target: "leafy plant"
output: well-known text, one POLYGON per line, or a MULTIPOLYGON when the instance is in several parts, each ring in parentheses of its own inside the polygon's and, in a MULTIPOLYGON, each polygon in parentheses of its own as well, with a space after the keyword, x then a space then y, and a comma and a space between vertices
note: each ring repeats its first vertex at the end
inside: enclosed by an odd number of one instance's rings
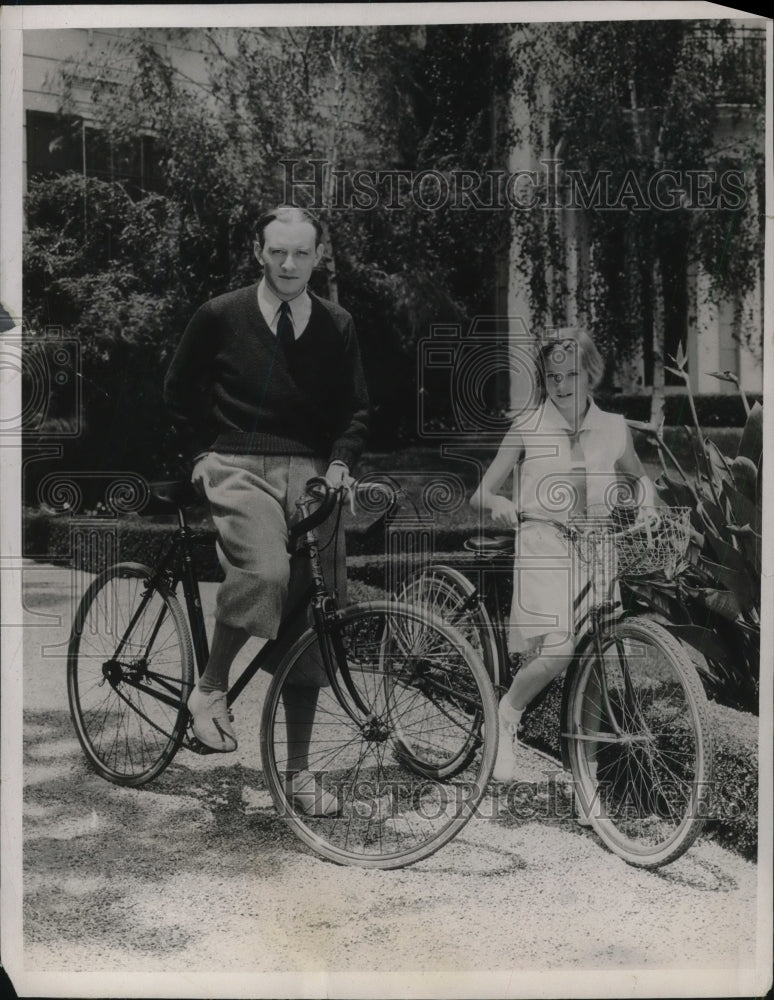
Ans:
POLYGON ((692 418, 697 471, 690 477, 664 440, 663 425, 631 423, 655 440, 663 470, 656 482, 657 491, 667 504, 689 508, 694 537, 683 569, 672 581, 643 580, 629 585, 633 598, 666 615, 679 635, 704 654, 706 680, 713 694, 728 705, 757 712, 759 681, 761 555, 762 529, 762 406, 757 401, 750 407, 736 377, 726 372, 712 374, 722 380, 736 383, 748 414, 736 456, 728 457, 710 440, 702 435, 690 387, 686 355, 681 345, 667 370, 685 382, 692 418))

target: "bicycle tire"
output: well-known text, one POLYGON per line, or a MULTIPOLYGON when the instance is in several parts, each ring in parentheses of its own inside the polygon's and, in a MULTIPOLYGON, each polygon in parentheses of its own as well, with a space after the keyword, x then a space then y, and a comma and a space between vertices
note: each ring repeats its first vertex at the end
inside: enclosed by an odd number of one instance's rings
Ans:
MULTIPOLYGON (((358 710, 347 688, 340 699, 333 684, 319 689, 306 770, 313 772, 323 791, 336 795, 339 808, 335 816, 308 816, 285 790, 288 756, 283 693, 294 687, 293 676, 301 657, 320 642, 311 628, 296 643, 279 666, 265 700, 261 724, 262 759, 265 778, 278 811, 302 841, 321 856, 341 864, 384 869, 399 868, 428 857, 455 836, 473 815, 491 777, 497 741, 497 710, 493 689, 480 661, 464 638, 426 609, 387 600, 357 604, 337 613, 327 642, 344 653, 351 682, 367 713, 358 710), (481 737, 466 768, 450 782, 418 774, 405 757, 405 740, 410 736, 437 746, 442 757, 448 754, 447 744, 469 738, 468 714, 480 712, 486 738, 481 737), (469 690, 461 693, 457 685, 460 677, 470 677, 469 690)), ((335 679, 343 681, 342 664, 337 661, 335 679)))
POLYGON ((649 619, 634 617, 617 622, 602 639, 602 660, 590 642, 567 674, 566 712, 563 727, 579 808, 608 848, 633 866, 656 868, 678 859, 699 836, 709 807, 714 750, 707 698, 695 668, 683 645, 661 625, 649 619), (610 706, 605 706, 600 681, 603 670, 610 706))
POLYGON ((136 787, 151 781, 168 765, 180 747, 188 722, 187 699, 193 684, 193 651, 187 621, 176 596, 163 584, 147 585, 153 570, 139 563, 118 563, 98 574, 83 596, 75 615, 68 646, 67 669, 68 698, 74 727, 87 759, 99 775, 115 784, 136 787))
POLYGON ((444 564, 432 564, 418 570, 407 579, 397 596, 398 600, 407 603, 427 603, 446 622, 461 632, 474 649, 480 655, 492 683, 497 688, 500 682, 500 662, 491 618, 474 583, 460 571, 444 564))
MULTIPOLYGON (((408 578, 397 595, 398 600, 406 603, 426 605, 445 622, 459 631, 481 658, 491 683, 497 690, 499 674, 499 658, 492 625, 488 612, 480 600, 477 589, 472 582, 459 571, 443 564, 432 564, 418 570, 408 578)), ((475 752, 475 744, 480 737, 481 717, 473 717, 471 721, 468 741, 446 761, 432 763, 411 750, 409 741, 403 741, 403 753, 419 774, 439 778, 452 776, 465 768, 475 752)))

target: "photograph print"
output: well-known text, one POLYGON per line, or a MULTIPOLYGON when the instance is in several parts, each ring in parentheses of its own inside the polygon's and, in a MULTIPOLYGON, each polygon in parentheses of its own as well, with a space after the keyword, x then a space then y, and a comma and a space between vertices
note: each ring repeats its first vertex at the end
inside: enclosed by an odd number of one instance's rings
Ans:
POLYGON ((763 458, 771 366, 764 252, 771 177, 771 22, 710 3, 649 6, 483 4, 422 11, 422 5, 226 7, 16 8, 3 23, 2 451, 3 473, 3 964, 20 996, 620 996, 764 995, 771 986, 771 534, 762 515, 772 476, 763 458))

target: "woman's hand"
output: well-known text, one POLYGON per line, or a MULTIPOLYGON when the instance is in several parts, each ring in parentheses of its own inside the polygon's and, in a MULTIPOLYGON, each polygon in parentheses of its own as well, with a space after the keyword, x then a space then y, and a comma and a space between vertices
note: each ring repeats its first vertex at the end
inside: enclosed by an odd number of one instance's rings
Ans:
POLYGON ((515 504, 511 501, 504 497, 496 496, 492 499, 490 507, 492 522, 495 526, 507 529, 515 529, 518 525, 518 510, 515 504))

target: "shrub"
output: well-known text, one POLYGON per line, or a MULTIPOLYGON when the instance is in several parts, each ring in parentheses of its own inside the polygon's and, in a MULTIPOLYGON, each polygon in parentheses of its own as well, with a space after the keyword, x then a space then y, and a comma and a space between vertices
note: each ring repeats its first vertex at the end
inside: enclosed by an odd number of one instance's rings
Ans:
MULTIPOLYGON (((664 472, 655 483, 661 497, 669 506, 689 509, 693 538, 674 581, 656 577, 627 581, 628 605, 662 613, 705 658, 701 668, 709 692, 727 705, 756 712, 759 688, 763 453, 763 407, 756 401, 751 408, 743 392, 736 399, 747 415, 735 458, 727 457, 713 441, 703 436, 687 372, 687 357, 681 348, 670 371, 685 380, 689 409, 696 433, 694 444, 695 472, 690 476, 664 437, 663 427, 639 425, 657 447, 664 472)), ((723 381, 739 382, 731 372, 713 373, 723 381)))

